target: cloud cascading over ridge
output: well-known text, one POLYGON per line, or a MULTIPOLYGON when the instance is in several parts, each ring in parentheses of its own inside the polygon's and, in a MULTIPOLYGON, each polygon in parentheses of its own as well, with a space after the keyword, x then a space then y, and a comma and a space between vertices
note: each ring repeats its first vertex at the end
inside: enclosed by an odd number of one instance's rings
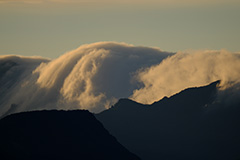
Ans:
POLYGON ((135 90, 131 98, 139 102, 149 104, 159 100, 165 96, 170 96, 186 88, 193 87, 202 86, 217 80, 221 80, 220 89, 221 91, 231 88, 239 88, 240 80, 240 53, 231 53, 222 49, 221 51, 197 51, 186 53, 180 52, 166 59, 159 64, 146 69, 137 75, 137 80, 144 84, 144 87, 138 90, 135 90))
POLYGON ((97 43, 83 45, 72 51, 68 52, 56 59, 52 60, 37 57, 5 56, 0 56, 0 116, 16 112, 46 109, 87 109, 96 113, 104 110, 110 107, 120 98, 130 98, 142 103, 151 103, 164 97, 172 95, 188 87, 195 87, 205 85, 217 80, 221 80, 220 89, 221 93, 226 93, 231 97, 240 97, 239 93, 240 89, 240 53, 231 53, 225 50, 217 51, 198 51, 187 53, 180 52, 176 54, 174 53, 164 52, 157 48, 135 46, 123 43, 109 42, 99 42, 97 43))
MULTIPOLYGON (((26 74, 20 76, 17 81, 11 82, 12 83, 5 100, 1 99, 1 115, 6 113, 17 112, 26 110, 45 109, 88 109, 94 112, 98 112, 103 110, 115 103, 117 99, 124 97, 128 97, 132 94, 133 90, 138 89, 138 83, 132 81, 132 77, 137 70, 155 65, 159 63, 166 57, 173 55, 173 53, 162 52, 162 51, 156 48, 138 47, 122 43, 108 42, 101 42, 92 44, 80 46, 78 49, 71 51, 52 61, 43 62, 39 65, 33 65, 26 74)), ((22 66, 16 61, 17 66, 13 66, 5 73, 14 77, 17 73, 13 71, 22 66)), ((7 81, 2 87, 4 87, 7 81)))

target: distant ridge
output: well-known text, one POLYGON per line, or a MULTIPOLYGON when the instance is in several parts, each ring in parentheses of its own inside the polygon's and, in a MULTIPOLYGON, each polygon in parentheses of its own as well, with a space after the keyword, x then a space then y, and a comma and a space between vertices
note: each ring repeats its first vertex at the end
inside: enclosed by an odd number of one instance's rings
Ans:
POLYGON ((178 93, 177 93, 170 97, 165 97, 158 101, 157 101, 150 105, 147 105, 139 103, 127 98, 123 98, 118 101, 113 107, 100 113, 101 114, 108 112, 111 110, 115 110, 116 108, 123 109, 123 108, 130 109, 127 107, 133 107, 135 106, 140 107, 144 107, 146 110, 146 107, 156 107, 162 104, 164 104, 171 99, 171 103, 176 103, 176 101, 178 102, 185 101, 186 104, 187 103, 196 103, 196 105, 201 106, 204 104, 208 103, 211 101, 213 101, 216 96, 217 87, 220 83, 222 81, 218 80, 214 82, 213 82, 206 86, 196 87, 188 88, 178 93), (186 101, 187 100, 182 98, 189 98, 190 95, 191 97, 192 98, 188 100, 190 101, 186 101))
POLYGON ((235 160, 240 157, 240 103, 236 105, 230 105, 222 103, 216 103, 217 89, 220 81, 216 81, 206 86, 190 88, 184 90, 170 97, 166 97, 150 105, 143 105, 127 99, 122 99, 110 109, 96 115, 97 119, 101 121, 106 128, 128 149, 139 156, 144 160, 155 160, 159 159, 164 160, 174 160, 178 159, 191 160, 235 160))
POLYGON ((39 111, 19 113, 8 116, 0 120, 0 150, 1 160, 17 159, 38 160, 54 160, 52 159, 61 160, 73 160, 77 159, 90 160, 124 160, 122 159, 131 160, 139 160, 138 157, 131 153, 120 144, 117 141, 90 112, 82 110, 77 110, 75 111, 39 111))
MULTIPOLYGON (((216 92, 217 88, 221 81, 220 80, 216 80, 218 81, 213 82, 206 86, 197 87, 193 87, 185 89, 184 90, 180 92, 175 94, 169 98, 167 97, 165 97, 159 101, 153 103, 152 106, 157 105, 159 104, 157 103, 163 103, 165 99, 166 100, 171 98, 174 101, 183 101, 183 98, 189 98, 191 97, 190 101, 187 102, 192 103, 197 102, 197 105, 203 105, 204 103, 208 103, 211 101, 213 101, 216 95, 216 92), (202 103, 198 103, 201 102, 202 100, 202 103)), ((184 100, 185 102, 185 99, 184 100)))

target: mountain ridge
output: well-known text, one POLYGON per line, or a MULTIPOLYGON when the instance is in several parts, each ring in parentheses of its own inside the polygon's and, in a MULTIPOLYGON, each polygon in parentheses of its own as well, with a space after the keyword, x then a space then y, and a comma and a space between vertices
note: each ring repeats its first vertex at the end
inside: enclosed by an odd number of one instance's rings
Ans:
MULTIPOLYGON (((169 97, 164 97, 158 101, 156 101, 151 104, 143 104, 135 101, 131 99, 125 98, 123 98, 119 99, 117 103, 110 108, 101 112, 102 113, 94 114, 97 115, 103 114, 111 110, 115 110, 117 109, 121 110, 128 109, 130 109, 125 107, 127 106, 133 108, 137 106, 138 108, 140 107, 144 109, 150 108, 152 107, 156 107, 160 105, 165 103, 171 99, 174 99, 174 101, 176 100, 175 97, 176 97, 180 94, 183 94, 188 95, 190 91, 191 94, 193 90, 194 91, 197 91, 196 93, 199 94, 198 92, 199 89, 205 90, 206 86, 202 86, 198 87, 193 87, 187 88, 169 97)), ((207 88, 208 90, 204 92, 210 92, 210 94, 206 94, 205 96, 209 98, 208 100, 210 101, 214 99, 216 95, 215 96, 217 87, 221 82, 220 79, 209 84, 207 88), (212 89, 212 93, 211 91, 212 89)), ((181 97, 180 99, 177 100, 181 100, 181 97)), ((202 105, 201 103, 200 105, 202 105)))
POLYGON ((74 159, 94 159, 98 160, 113 159, 121 159, 138 160, 138 157, 131 153, 116 140, 116 138, 111 135, 95 117, 93 114, 85 110, 63 111, 58 111, 54 110, 48 111, 35 111, 18 113, 7 116, 0 120, 0 148, 1 158, 6 159, 33 159, 37 160, 44 159, 57 159, 61 160, 74 159))
POLYGON ((138 155, 144 160, 153 160, 157 159, 168 160, 182 159, 191 160, 193 159, 198 160, 207 159, 205 160, 225 159, 234 160, 239 157, 240 139, 239 137, 240 131, 239 123, 240 119, 238 115, 240 112, 239 105, 231 106, 227 106, 223 103, 215 103, 216 98, 218 93, 217 89, 220 81, 217 81, 205 86, 186 89, 168 98, 164 98, 150 105, 144 105, 125 100, 116 104, 118 107, 113 106, 112 108, 101 113, 95 115, 109 131, 113 135, 128 149, 132 152, 138 155))

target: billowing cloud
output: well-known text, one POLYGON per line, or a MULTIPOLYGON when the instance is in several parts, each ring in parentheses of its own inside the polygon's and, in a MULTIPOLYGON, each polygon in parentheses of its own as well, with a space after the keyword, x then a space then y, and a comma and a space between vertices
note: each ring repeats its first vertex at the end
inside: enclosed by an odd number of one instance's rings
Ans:
POLYGON ((180 52, 175 55, 168 58, 163 61, 159 64, 146 69, 137 74, 136 79, 145 85, 144 87, 135 91, 131 98, 139 102, 148 104, 157 101, 165 96, 170 96, 186 88, 200 86, 205 85, 212 82, 217 80, 221 80, 220 90, 228 90, 233 95, 239 92, 240 76, 240 54, 236 53, 231 53, 222 49, 221 51, 198 51, 187 53, 180 52), (233 92, 233 88, 237 92, 233 92))
POLYGON ((130 98, 142 103, 151 103, 164 97, 172 95, 188 87, 195 87, 205 85, 217 80, 221 80, 219 94, 219 98, 224 97, 225 100, 232 103, 240 97, 240 53, 231 53, 225 50, 217 51, 199 51, 184 53, 183 52, 175 53, 164 52, 157 48, 135 46, 123 43, 109 42, 99 42, 97 43, 83 45, 76 49, 66 53, 58 58, 53 60, 46 59, 39 57, 0 56, 0 116, 16 112, 33 110, 52 109, 86 109, 96 113, 104 110, 110 107, 120 98, 130 98))
MULTIPOLYGON (((165 58, 174 54, 171 53, 163 52, 157 48, 137 47, 123 43, 105 42, 101 42, 92 44, 80 46, 78 49, 71 51, 52 61, 40 60, 36 63, 33 63, 24 68, 18 60, 12 60, 16 65, 10 66, 3 77, 7 75, 10 78, 14 76, 16 80, 10 83, 7 81, 2 81, 1 89, 10 87, 7 91, 5 99, 1 99, 1 115, 6 113, 17 112, 26 110, 45 109, 88 109, 94 112, 98 112, 103 110, 115 103, 117 99, 124 97, 129 97, 133 91, 139 88, 139 83, 133 81, 133 76, 137 70, 158 64, 165 58), (24 74, 18 73, 18 70, 22 70, 24 74)), ((1 61, 7 61, 3 56, 1 61)), ((20 59, 25 59, 20 57, 16 57, 20 59)))

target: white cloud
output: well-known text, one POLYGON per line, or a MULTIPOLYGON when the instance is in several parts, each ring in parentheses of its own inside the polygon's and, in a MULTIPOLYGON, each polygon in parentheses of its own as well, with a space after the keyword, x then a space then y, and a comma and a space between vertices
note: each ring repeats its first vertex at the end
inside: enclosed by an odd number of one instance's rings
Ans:
MULTIPOLYGON (((101 111, 114 104, 117 99, 130 96, 134 90, 138 88, 138 84, 135 82, 133 83, 132 78, 134 74, 138 69, 148 67, 152 65, 157 64, 172 53, 163 52, 156 48, 137 47, 123 43, 107 42, 100 42, 92 44, 80 46, 78 49, 71 51, 52 61, 42 63, 35 69, 36 65, 29 70, 31 71, 21 77, 19 81, 13 83, 16 87, 10 88, 8 99, 1 104, 1 115, 8 110, 14 111, 10 108, 13 103, 17 105, 14 112, 26 110, 45 109, 89 109, 90 111, 97 112, 101 111)), ((14 68, 10 70, 12 75, 15 76, 14 68)), ((15 67, 17 70, 21 65, 15 67)))
POLYGON ((188 53, 184 53, 180 52, 173 56, 166 59, 158 65, 149 68, 141 72, 137 75, 137 79, 144 84, 144 87, 138 90, 135 90, 131 98, 139 102, 146 103, 152 103, 155 101, 157 101, 165 96, 170 96, 186 88, 200 86, 205 85, 212 82, 217 80, 221 80, 221 89, 223 90, 240 84, 240 54, 235 53, 231 53, 222 49, 221 51, 199 51, 188 53))
POLYGON ((76 49, 65 54, 54 60, 50 60, 37 57, 32 58, 17 56, 0 56, 0 116, 6 114, 22 111, 44 109, 87 109, 93 112, 99 112, 111 106, 120 98, 125 98, 129 97, 139 102, 146 103, 151 103, 160 99, 164 96, 169 96, 186 88, 199 86, 208 84, 216 80, 222 80, 221 87, 222 91, 221 96, 229 95, 228 101, 233 102, 233 99, 239 98, 240 82, 240 54, 226 51, 200 51, 185 53, 180 52, 176 54, 164 52, 157 48, 139 47, 123 43, 109 42, 101 42, 91 44, 83 45, 76 49))

